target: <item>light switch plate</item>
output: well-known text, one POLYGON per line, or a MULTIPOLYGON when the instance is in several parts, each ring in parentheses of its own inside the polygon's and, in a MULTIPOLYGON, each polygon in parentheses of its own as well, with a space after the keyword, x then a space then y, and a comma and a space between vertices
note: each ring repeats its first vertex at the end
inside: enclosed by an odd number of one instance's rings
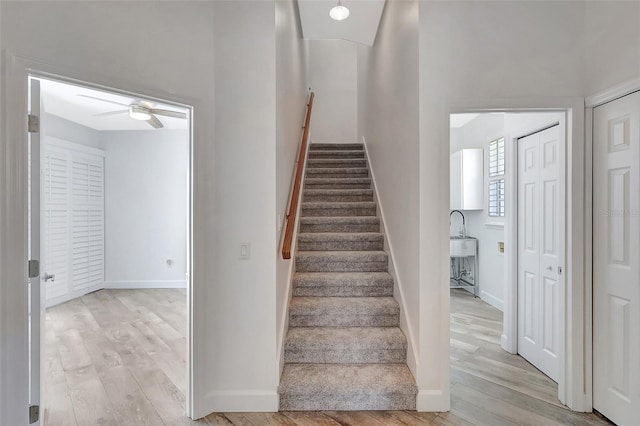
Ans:
POLYGON ((250 244, 248 243, 241 243, 240 246, 240 259, 249 259, 250 257, 250 244))

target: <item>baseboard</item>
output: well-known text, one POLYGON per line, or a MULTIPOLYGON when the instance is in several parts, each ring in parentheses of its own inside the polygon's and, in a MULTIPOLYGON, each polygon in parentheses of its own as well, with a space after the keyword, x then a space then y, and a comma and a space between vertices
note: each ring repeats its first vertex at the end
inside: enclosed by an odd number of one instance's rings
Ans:
POLYGON ((203 411, 194 413, 194 418, 201 418, 214 412, 277 412, 279 405, 279 398, 278 393, 274 390, 257 390, 235 391, 230 390, 228 391, 214 391, 206 394, 202 401, 203 411))
POLYGON ((450 410, 450 404, 449 393, 445 394, 442 390, 419 390, 416 401, 416 410, 419 412, 445 412, 450 410))
POLYGON ((186 288, 186 280, 141 280, 137 281, 104 281, 104 288, 109 289, 141 289, 164 288, 186 288))
POLYGON ((485 291, 480 290, 480 297, 481 299, 502 312, 504 311, 504 302, 496 297, 485 291))
POLYGON ((384 248, 388 255, 389 260, 388 271, 392 276, 394 280, 394 295, 397 287, 400 309, 400 327, 407 339, 407 364, 414 377, 417 377, 417 341, 415 338, 413 330, 407 319, 405 298, 402 289, 401 281, 398 276, 395 269, 395 259, 393 247, 387 232, 384 211, 379 201, 379 195, 377 189, 375 175, 372 166, 367 148, 365 137, 363 135, 362 140, 373 186, 375 202, 380 215, 381 227, 381 231, 384 236, 384 248))

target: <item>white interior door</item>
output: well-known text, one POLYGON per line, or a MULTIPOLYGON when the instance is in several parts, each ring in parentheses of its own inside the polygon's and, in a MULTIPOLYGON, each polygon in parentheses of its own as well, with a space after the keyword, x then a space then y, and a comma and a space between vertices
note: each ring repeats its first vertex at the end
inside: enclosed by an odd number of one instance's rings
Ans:
MULTIPOLYGON (((39 408, 42 404, 41 361, 41 351, 44 326, 45 292, 41 285, 40 273, 34 262, 40 260, 40 181, 40 135, 39 128, 32 128, 31 118, 30 121, 28 164, 29 173, 28 228, 29 284, 29 301, 28 305, 29 327, 29 389, 30 423, 40 424, 39 408)), ((29 115, 39 120, 41 108, 40 99, 40 84, 39 80, 29 78, 29 115)))
POLYGON ((593 230, 593 407, 619 425, 638 424, 638 405, 640 401, 640 192, 640 91, 594 109, 593 168, 593 193, 594 197, 593 230))
POLYGON ((563 203, 560 197, 561 192, 562 176, 560 126, 556 125, 550 128, 518 140, 518 319, 518 353, 557 383, 561 369, 560 358, 560 340, 562 327, 561 304, 561 292, 564 287, 560 268, 563 250, 564 214, 563 203))

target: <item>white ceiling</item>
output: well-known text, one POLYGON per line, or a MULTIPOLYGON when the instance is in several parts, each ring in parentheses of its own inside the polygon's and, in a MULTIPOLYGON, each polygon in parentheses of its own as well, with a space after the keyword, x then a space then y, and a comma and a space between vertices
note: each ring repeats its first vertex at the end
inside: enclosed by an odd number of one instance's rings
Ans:
POLYGON ((336 21, 330 18, 329 10, 337 4, 337 0, 298 0, 299 10, 304 39, 342 39, 366 45, 373 46, 381 17, 384 8, 385 0, 343 0, 342 4, 350 10, 350 15, 346 20, 336 21))
POLYGON ((462 127, 475 118, 480 114, 474 113, 464 113, 460 114, 450 114, 450 128, 458 128, 462 127))
POLYGON ((157 108, 183 112, 188 114, 188 110, 172 106, 148 101, 142 98, 131 97, 50 80, 41 79, 41 97, 44 111, 51 114, 99 131, 108 130, 146 130, 161 131, 165 129, 187 129, 189 120, 169 117, 158 115, 158 119, 163 123, 164 128, 154 129, 148 123, 130 118, 127 113, 105 116, 98 116, 97 114, 120 110, 125 112, 130 104, 143 102, 148 102, 157 108), (85 96, 99 98, 105 100, 93 99, 85 96))

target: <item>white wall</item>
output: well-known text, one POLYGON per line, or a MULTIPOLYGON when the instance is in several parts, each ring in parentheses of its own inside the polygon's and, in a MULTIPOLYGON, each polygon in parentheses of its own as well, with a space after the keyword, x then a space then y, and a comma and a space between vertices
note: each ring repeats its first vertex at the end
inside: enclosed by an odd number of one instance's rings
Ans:
POLYGON ((386 230, 386 239, 390 249, 396 277, 395 297, 399 300, 402 311, 401 325, 409 341, 408 363, 415 376, 419 367, 415 355, 417 350, 419 331, 425 324, 419 310, 418 266, 420 262, 419 245, 418 186, 419 178, 418 126, 419 122, 418 93, 416 86, 418 78, 418 3, 414 1, 387 1, 379 28, 376 43, 372 48, 358 46, 358 114, 359 140, 365 139, 386 230))
POLYGON ((279 363, 283 362, 282 347, 287 326, 288 308, 293 261, 282 259, 280 244, 288 205, 290 191, 296 158, 301 141, 302 129, 308 96, 305 71, 306 58, 297 4, 294 0, 276 2, 276 130, 276 210, 277 218, 276 239, 277 244, 276 251, 277 272, 276 283, 276 298, 278 357, 279 363))
POLYGON ((357 131, 358 127, 357 68, 357 55, 358 45, 352 42, 341 40, 307 40, 306 44, 309 51, 308 76, 308 84, 316 94, 311 127, 311 138, 313 142, 326 143, 353 143, 358 142, 357 131))
POLYGON ((586 1, 585 6, 585 48, 584 52, 585 94, 592 95, 633 79, 637 79, 640 75, 640 2, 634 1, 586 1))
POLYGON ((136 288, 185 287, 186 268, 188 197, 189 130, 151 130, 147 131, 105 131, 100 133, 106 156, 105 161, 105 288, 136 288))
POLYGON ((100 132, 96 130, 65 119, 48 113, 45 113, 41 115, 41 132, 43 135, 57 138, 89 147, 100 149, 105 149, 100 136, 100 132))
POLYGON ((220 160, 212 167, 206 167, 205 171, 213 175, 214 183, 209 189, 217 195, 211 224, 215 230, 215 255, 208 259, 207 271, 214 274, 213 285, 206 286, 208 317, 200 324, 206 327, 208 361, 202 364, 201 372, 209 386, 205 397, 209 411, 277 411, 278 364, 276 358, 276 259, 278 247, 276 227, 276 69, 275 4, 271 1, 260 2, 216 1, 214 7, 215 93, 216 113, 214 117, 216 157, 220 160), (250 243, 250 259, 239 259, 241 243, 250 243))

